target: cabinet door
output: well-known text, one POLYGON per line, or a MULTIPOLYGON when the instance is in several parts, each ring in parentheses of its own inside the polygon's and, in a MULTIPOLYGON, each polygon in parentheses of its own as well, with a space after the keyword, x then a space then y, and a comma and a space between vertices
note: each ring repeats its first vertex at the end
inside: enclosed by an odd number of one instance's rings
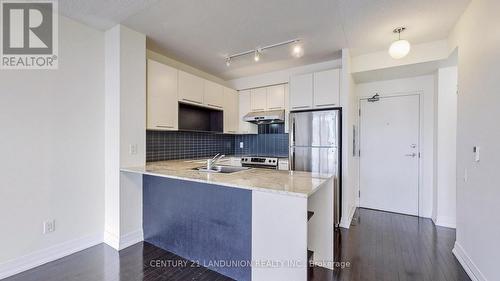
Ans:
POLYGON ((283 85, 275 85, 277 86, 273 86, 267 87, 267 109, 270 110, 277 110, 284 109, 285 107, 285 86, 283 85))
POLYGON ((289 117, 290 113, 289 106, 289 84, 285 84, 284 87, 284 91, 285 99, 284 97, 285 105, 285 133, 289 133, 289 117))
POLYGON ((243 121, 243 115, 244 117, 247 113, 251 112, 251 94, 250 90, 246 90, 244 91, 240 91, 239 94, 239 132, 243 134, 256 134, 257 132, 257 125, 247 122, 243 121))
POLYGON ((171 67, 149 59, 147 62, 147 129, 154 130, 178 130, 178 73, 177 69, 171 67))
POLYGON ((314 73, 314 108, 325 108, 339 106, 340 92, 340 71, 341 70, 337 69, 330 70, 319 72, 314 73))
POLYGON ((313 73, 307 74, 292 76, 290 80, 290 111, 297 110, 311 109, 313 105, 313 73))
POLYGON ((197 104, 203 104, 204 87, 204 79, 188 73, 179 70, 178 88, 179 86, 179 100, 185 102, 197 104))
POLYGON ((205 80, 204 94, 204 98, 203 100, 205 105, 207 105, 211 107, 220 108, 222 109, 224 105, 224 87, 218 84, 211 81, 205 80))
POLYGON ((263 111, 267 110, 267 88, 258 88, 256 89, 249 90, 251 91, 251 111, 263 111))
POLYGON ((239 109, 238 94, 235 90, 228 88, 224 87, 224 102, 225 102, 223 115, 224 119, 224 133, 233 134, 238 133, 239 127, 239 113, 238 115, 239 109))

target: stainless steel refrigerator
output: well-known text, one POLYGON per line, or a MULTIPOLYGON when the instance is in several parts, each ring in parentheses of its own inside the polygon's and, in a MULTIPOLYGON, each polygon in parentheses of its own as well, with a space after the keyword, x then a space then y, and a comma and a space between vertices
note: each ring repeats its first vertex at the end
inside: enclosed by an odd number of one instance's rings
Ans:
POLYGON ((336 228, 340 222, 341 212, 341 194, 340 190, 341 178, 340 150, 341 148, 341 110, 321 110, 317 111, 294 112, 290 113, 290 134, 289 132, 290 157, 289 161, 291 170, 312 172, 322 174, 330 174, 335 177, 334 184, 334 223, 336 228))

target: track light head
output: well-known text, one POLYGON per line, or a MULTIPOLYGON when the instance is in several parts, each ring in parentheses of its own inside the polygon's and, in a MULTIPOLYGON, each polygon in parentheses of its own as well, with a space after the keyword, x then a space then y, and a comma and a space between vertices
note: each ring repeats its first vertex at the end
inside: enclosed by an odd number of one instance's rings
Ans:
POLYGON ((261 51, 260 49, 256 49, 254 55, 254 61, 256 62, 260 61, 261 55, 261 51))

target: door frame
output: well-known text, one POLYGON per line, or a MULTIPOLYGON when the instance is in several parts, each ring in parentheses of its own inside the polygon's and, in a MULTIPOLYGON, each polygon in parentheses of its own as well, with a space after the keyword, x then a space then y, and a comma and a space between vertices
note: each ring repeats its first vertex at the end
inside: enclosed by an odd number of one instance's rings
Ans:
MULTIPOLYGON (((417 209, 417 216, 422 218, 422 205, 424 196, 423 192, 422 183, 424 182, 423 167, 422 155, 424 155, 424 148, 421 146, 424 142, 424 132, 423 128, 424 120, 424 109, 422 105, 424 104, 424 92, 420 90, 420 91, 395 92, 389 93, 377 93, 380 95, 379 99, 400 97, 409 96, 418 96, 419 127, 418 138, 418 171, 417 184, 418 188, 417 209)), ((358 201, 358 205, 360 205, 360 194, 362 189, 361 182, 361 163, 362 159, 361 150, 362 135, 361 120, 363 117, 361 113, 361 102, 370 98, 369 96, 358 97, 358 145, 357 145, 359 161, 358 162, 358 178, 359 188, 358 201)))

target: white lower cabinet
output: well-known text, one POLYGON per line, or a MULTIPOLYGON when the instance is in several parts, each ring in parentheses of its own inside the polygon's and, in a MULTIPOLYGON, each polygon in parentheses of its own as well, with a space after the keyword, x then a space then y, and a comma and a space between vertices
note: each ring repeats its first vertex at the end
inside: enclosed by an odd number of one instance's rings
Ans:
POLYGON ((288 159, 282 158, 284 159, 279 159, 278 162, 278 170, 289 170, 289 163, 288 159))

